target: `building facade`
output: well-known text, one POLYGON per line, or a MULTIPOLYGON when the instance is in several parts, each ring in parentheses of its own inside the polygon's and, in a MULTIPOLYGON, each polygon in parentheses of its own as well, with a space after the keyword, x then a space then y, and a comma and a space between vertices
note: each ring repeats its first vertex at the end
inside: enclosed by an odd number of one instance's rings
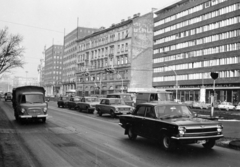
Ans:
POLYGON ((61 88, 64 95, 68 89, 76 89, 76 82, 75 78, 76 78, 75 74, 76 70, 76 66, 77 56, 76 58, 77 52, 77 47, 76 40, 80 39, 96 31, 96 29, 92 28, 77 27, 77 28, 65 36, 64 37, 64 51, 63 60, 62 79, 62 84, 61 88))
POLYGON ((175 97, 183 101, 192 100, 209 102, 211 94, 215 91, 215 100, 234 102, 239 102, 240 92, 240 4, 239 0, 182 0, 172 5, 157 11, 154 20, 154 36, 153 59, 153 86, 156 88, 163 88, 174 92, 175 97), (218 73, 218 78, 214 81, 209 74, 212 72, 218 73))
POLYGON ((46 49, 45 52, 45 65, 43 71, 44 69, 44 87, 46 91, 46 95, 56 95, 60 93, 60 89, 62 78, 62 68, 63 50, 63 46, 61 45, 52 45, 52 46, 46 49))
POLYGON ((140 14, 136 14, 131 18, 124 20, 117 24, 112 24, 112 26, 108 28, 102 28, 98 31, 77 41, 77 70, 76 74, 77 86, 77 91, 78 95, 103 95, 115 92, 134 92, 138 88, 152 87, 152 49, 153 41, 152 43, 153 33, 153 13, 149 13, 142 16, 140 14))

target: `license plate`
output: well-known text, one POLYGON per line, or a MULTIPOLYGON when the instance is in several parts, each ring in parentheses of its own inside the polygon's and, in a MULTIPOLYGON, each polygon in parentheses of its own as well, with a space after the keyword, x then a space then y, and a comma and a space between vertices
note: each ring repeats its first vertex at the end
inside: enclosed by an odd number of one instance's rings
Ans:
POLYGON ((198 140, 198 142, 196 143, 201 144, 205 144, 206 142, 206 140, 198 140))

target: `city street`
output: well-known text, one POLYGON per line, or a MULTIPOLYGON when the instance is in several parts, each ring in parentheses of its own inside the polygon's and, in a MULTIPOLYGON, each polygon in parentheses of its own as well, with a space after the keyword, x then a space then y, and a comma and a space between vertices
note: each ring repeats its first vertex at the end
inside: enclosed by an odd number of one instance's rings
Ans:
POLYGON ((45 124, 38 122, 30 122, 21 125, 16 122, 13 115, 13 111, 11 106, 11 102, 5 102, 1 101, 1 107, 5 112, 13 125, 14 129, 7 129, 20 135, 21 143, 25 145, 22 154, 28 162, 32 166, 56 167, 93 166, 125 166, 144 166, 185 166, 239 166, 239 158, 240 152, 235 150, 216 146, 210 151, 205 150, 201 145, 194 144, 183 147, 174 152, 165 152, 156 142, 139 137, 136 141, 131 141, 123 134, 124 132, 122 128, 118 125, 118 119, 113 119, 106 115, 107 116, 100 117, 95 114, 78 113, 78 111, 66 109, 57 108, 55 102, 49 102, 49 116, 45 124))

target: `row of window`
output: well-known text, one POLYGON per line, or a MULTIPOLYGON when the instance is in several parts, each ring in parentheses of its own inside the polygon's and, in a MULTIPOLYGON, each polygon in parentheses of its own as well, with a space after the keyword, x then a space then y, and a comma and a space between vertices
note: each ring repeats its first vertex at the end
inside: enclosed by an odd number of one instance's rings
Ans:
MULTIPOLYGON (((79 63, 80 61, 84 61, 85 59, 89 59, 90 56, 92 58, 90 59, 95 59, 100 58, 106 56, 108 56, 110 54, 114 54, 115 50, 114 52, 114 45, 112 45, 112 46, 99 49, 97 49, 93 51, 84 53, 80 55, 79 55, 78 59, 79 63), (92 54, 89 54, 90 53, 92 54)), ((117 53, 126 52, 127 52, 129 48, 127 47, 129 46, 128 43, 124 43, 126 44, 119 44, 117 49, 117 53)))
POLYGON ((240 9, 240 3, 238 3, 236 4, 222 8, 218 10, 202 15, 191 19, 187 20, 184 21, 170 26, 156 31, 154 32, 154 36, 158 35, 171 31, 187 26, 203 21, 216 17, 221 15, 235 11, 240 9))
MULTIPOLYGON (((154 54, 156 54, 166 52, 168 51, 180 49, 193 46, 198 45, 205 43, 214 42, 220 40, 228 39, 229 38, 233 38, 239 36, 239 30, 234 30, 232 31, 226 32, 202 38, 196 39, 190 41, 182 42, 184 43, 179 43, 174 45, 168 46, 162 48, 154 49, 154 54)), ((238 17, 236 17, 228 19, 226 19, 231 21, 227 22, 226 20, 224 20, 220 22, 226 23, 225 26, 229 26, 228 25, 240 23, 240 16, 238 17)), ((207 25, 203 27, 207 29, 203 29, 208 31, 211 30, 207 28, 211 27, 207 25)))
POLYGON ((213 66, 224 65, 231 64, 235 64, 240 63, 240 57, 227 57, 229 58, 224 58, 209 60, 197 62, 193 62, 189 63, 174 65, 165 67, 161 67, 155 68, 153 70, 154 73, 164 72, 166 71, 179 70, 183 70, 197 68, 201 68, 213 66))
POLYGON ((163 24, 174 20, 188 15, 199 11, 203 9, 203 7, 207 8, 211 6, 212 4, 212 6, 216 5, 225 1, 228 1, 226 0, 211 0, 203 4, 201 4, 197 6, 193 7, 181 12, 174 15, 168 17, 162 20, 155 22, 154 25, 155 27, 163 24))
POLYGON ((93 75, 86 77, 82 78, 84 77, 79 77, 76 79, 80 82, 91 82, 95 81, 100 82, 104 80, 117 80, 128 79, 128 70, 123 70, 125 71, 119 71, 116 73, 115 74, 111 73, 103 73, 95 75, 93 75))
POLYGON ((105 37, 103 37, 99 38, 98 36, 99 39, 94 40, 94 39, 91 41, 89 41, 79 44, 79 51, 84 51, 84 50, 99 46, 104 45, 110 42, 114 42, 115 41, 124 39, 130 37, 130 35, 128 31, 128 30, 128 29, 121 32, 117 32, 114 34, 109 35, 108 33, 105 37))
MULTIPOLYGON (((195 73, 193 74, 187 74, 181 75, 177 75, 177 79, 178 81, 181 80, 187 80, 204 79, 211 79, 210 73, 195 73)), ((225 71, 221 71, 217 73, 219 74, 218 78, 225 78, 236 77, 240 77, 240 71, 238 70, 229 70, 225 71)), ((153 82, 157 82, 172 81, 176 81, 176 75, 172 76, 167 76, 155 77, 153 78, 153 82)))
POLYGON ((223 45, 215 47, 213 47, 205 49, 199 50, 188 52, 182 53, 175 55, 168 56, 154 59, 153 62, 154 63, 159 63, 169 61, 181 59, 186 59, 192 57, 196 57, 206 55, 219 53, 240 50, 240 43, 233 43, 231 44, 223 45))

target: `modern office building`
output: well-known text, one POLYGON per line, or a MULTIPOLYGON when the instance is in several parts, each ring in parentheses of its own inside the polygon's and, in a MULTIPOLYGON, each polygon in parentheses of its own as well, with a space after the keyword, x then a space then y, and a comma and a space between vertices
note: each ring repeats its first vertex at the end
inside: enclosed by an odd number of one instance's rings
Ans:
POLYGON ((77 40, 77 70, 76 74, 77 80, 77 91, 78 95, 103 95, 115 92, 134 92, 142 89, 143 88, 152 87, 152 48, 153 44, 152 40, 153 36, 153 12, 140 16, 140 14, 136 14, 131 18, 130 16, 127 20, 123 20, 117 24, 112 24, 112 26, 108 28, 103 27, 98 31, 84 38, 77 40))
POLYGON ((76 89, 76 82, 75 78, 76 78, 75 74, 76 70, 76 59, 77 47, 76 40, 80 39, 96 31, 98 29, 90 28, 78 27, 72 31, 65 36, 64 37, 64 48, 63 63, 62 80, 62 84, 61 89, 63 93, 64 95, 68 89, 76 89))
POLYGON ((63 46, 61 45, 53 45, 45 50, 45 54, 44 79, 44 87, 46 91, 46 95, 56 95, 60 93, 60 89, 62 78, 62 66, 63 50, 63 46))
POLYGON ((215 100, 234 102, 239 102, 240 98, 240 0, 183 0, 159 10, 155 13, 154 22, 154 36, 153 59, 153 87, 158 88, 163 88, 174 92, 175 99, 177 91, 177 98, 183 101, 192 100, 209 102, 209 98, 215 89, 215 100), (218 73, 218 78, 214 81, 210 75, 211 72, 218 73))

